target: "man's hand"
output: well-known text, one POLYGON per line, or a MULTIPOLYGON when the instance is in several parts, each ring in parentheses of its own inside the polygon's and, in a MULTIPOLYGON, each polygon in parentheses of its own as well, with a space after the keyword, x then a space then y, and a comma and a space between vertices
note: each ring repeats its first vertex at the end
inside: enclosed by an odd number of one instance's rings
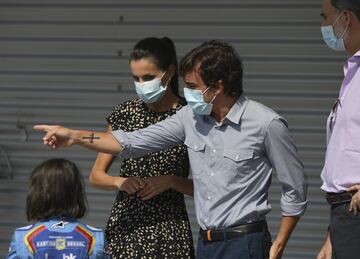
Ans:
POLYGON ((279 259, 281 258, 284 251, 286 245, 290 237, 290 236, 294 229, 299 219, 299 217, 293 216, 283 216, 281 222, 279 231, 277 237, 270 248, 269 259, 279 259))
POLYGON ((42 131, 46 133, 44 137, 43 138, 44 145, 50 146, 54 149, 56 149, 60 147, 65 147, 70 146, 74 144, 73 131, 67 128, 57 125, 35 125, 33 128, 38 131, 42 131))
POLYGON ((46 134, 43 138, 44 144, 51 147, 55 149, 62 147, 67 147, 76 144, 83 146, 89 149, 104 153, 113 154, 117 154, 122 151, 123 147, 121 145, 111 133, 107 132, 98 132, 82 130, 74 130, 60 126, 56 125, 35 125, 33 128, 36 130, 45 132, 46 134))
POLYGON ((148 200, 165 191, 170 188, 172 188, 172 179, 173 179, 171 175, 163 175, 161 176, 151 177, 145 180, 146 181, 146 185, 145 186, 137 195, 139 197, 143 200, 148 200))
POLYGON ((126 178, 120 177, 115 181, 116 186, 118 186, 119 190, 124 191, 128 194, 131 195, 132 195, 141 190, 146 184, 146 182, 142 179, 138 177, 130 177, 126 178))
POLYGON ((349 192, 355 192, 355 193, 352 198, 349 208, 349 211, 353 211, 356 216, 360 210, 360 194, 359 189, 360 191, 360 185, 358 184, 356 185, 354 185, 346 190, 349 192))
POLYGON ((281 259, 284 249, 284 245, 282 245, 275 240, 272 245, 270 249, 269 258, 270 259, 281 259))
POLYGON ((329 233, 328 233, 324 243, 319 252, 317 256, 317 259, 331 259, 332 257, 332 247, 330 239, 330 237, 329 233))

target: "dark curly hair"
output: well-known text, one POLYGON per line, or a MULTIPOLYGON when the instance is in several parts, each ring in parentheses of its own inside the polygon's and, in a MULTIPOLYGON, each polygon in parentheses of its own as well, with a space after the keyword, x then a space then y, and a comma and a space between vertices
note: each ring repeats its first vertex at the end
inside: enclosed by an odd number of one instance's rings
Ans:
POLYGON ((36 167, 31 174, 30 179, 30 185, 26 200, 26 212, 28 221, 35 220, 35 221, 44 220, 54 217, 83 218, 87 210, 87 202, 84 189, 83 177, 81 175, 77 167, 73 162, 60 158, 47 160, 36 167))
POLYGON ((225 94, 237 97, 243 93, 243 87, 242 83, 243 77, 243 69, 242 60, 236 52, 234 48, 227 43, 215 40, 205 42, 192 50, 181 60, 179 70, 180 75, 184 78, 186 74, 194 70, 197 65, 200 64, 199 73, 204 83, 209 87, 213 86, 217 81, 222 80, 222 84, 224 85, 224 90, 225 94))
POLYGON ((360 1, 358 0, 331 0, 332 5, 338 10, 340 11, 344 10, 348 10, 354 12, 354 13, 360 21, 360 1))

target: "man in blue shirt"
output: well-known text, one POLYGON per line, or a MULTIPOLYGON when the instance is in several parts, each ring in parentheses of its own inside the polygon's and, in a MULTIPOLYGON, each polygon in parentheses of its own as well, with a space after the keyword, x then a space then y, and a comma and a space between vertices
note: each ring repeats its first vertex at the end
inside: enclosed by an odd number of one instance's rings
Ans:
MULTIPOLYGON (((186 85, 184 92, 188 105, 170 118, 142 130, 131 132, 115 131, 108 133, 72 130, 59 126, 37 125, 35 129, 47 132, 43 140, 45 144, 55 148, 77 144, 102 152, 117 154, 122 157, 138 157, 148 153, 172 147, 179 144, 187 145, 194 184, 194 195, 197 219, 200 226, 200 235, 197 250, 197 258, 280 258, 287 242, 299 218, 305 211, 307 203, 306 196, 308 184, 295 146, 289 134, 286 121, 272 110, 248 98, 243 94, 242 85, 243 68, 241 59, 230 45, 217 41, 209 41, 194 49, 183 58, 180 65, 180 72, 186 85), (277 237, 272 244, 265 218, 266 214, 271 210, 268 200, 268 193, 272 172, 276 172, 282 187, 281 207, 283 216, 277 237)), ((141 191, 141 183, 134 187, 141 191)))

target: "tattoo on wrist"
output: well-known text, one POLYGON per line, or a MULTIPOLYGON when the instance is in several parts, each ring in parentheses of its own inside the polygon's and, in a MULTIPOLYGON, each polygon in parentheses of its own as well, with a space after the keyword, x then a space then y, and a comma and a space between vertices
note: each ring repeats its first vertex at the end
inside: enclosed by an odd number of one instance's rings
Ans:
POLYGON ((92 143, 94 142, 94 139, 100 139, 100 137, 96 137, 95 134, 96 133, 91 133, 90 136, 85 136, 81 138, 84 139, 89 139, 89 142, 92 143))

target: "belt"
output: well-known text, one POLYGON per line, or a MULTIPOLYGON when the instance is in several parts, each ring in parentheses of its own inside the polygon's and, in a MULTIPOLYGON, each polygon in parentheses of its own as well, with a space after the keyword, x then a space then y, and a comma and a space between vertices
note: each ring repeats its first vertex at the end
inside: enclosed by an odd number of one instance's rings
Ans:
POLYGON ((350 202, 354 193, 355 192, 344 192, 340 193, 326 193, 326 198, 327 202, 331 205, 335 205, 345 203, 350 202))
POLYGON ((204 230, 200 228, 200 236, 203 240, 208 242, 215 241, 222 241, 235 238, 242 235, 247 234, 258 232, 263 232, 261 231, 267 230, 267 225, 266 221, 261 221, 259 222, 246 224, 233 227, 229 228, 224 228, 214 229, 204 230))

